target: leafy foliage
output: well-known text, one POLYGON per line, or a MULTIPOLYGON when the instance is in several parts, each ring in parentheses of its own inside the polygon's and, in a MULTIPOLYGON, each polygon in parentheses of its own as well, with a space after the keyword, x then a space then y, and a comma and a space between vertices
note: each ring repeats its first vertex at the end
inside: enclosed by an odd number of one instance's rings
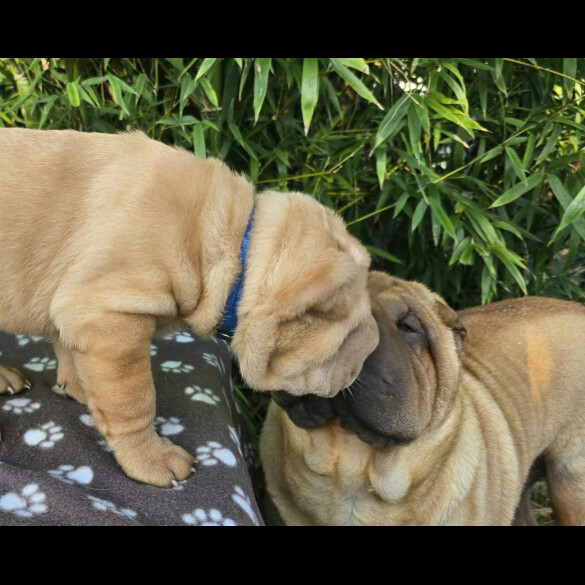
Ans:
POLYGON ((446 297, 455 308, 522 294, 548 295, 577 299, 583 297, 583 258, 585 235, 585 175, 583 157, 585 59, 364 59, 177 58, 171 59, 0 59, 0 125, 39 128, 63 128, 107 132, 139 128, 154 138, 190 149, 200 156, 216 156, 250 177, 260 188, 307 191, 343 215, 351 231, 369 246, 377 267, 403 277, 418 279, 446 297))

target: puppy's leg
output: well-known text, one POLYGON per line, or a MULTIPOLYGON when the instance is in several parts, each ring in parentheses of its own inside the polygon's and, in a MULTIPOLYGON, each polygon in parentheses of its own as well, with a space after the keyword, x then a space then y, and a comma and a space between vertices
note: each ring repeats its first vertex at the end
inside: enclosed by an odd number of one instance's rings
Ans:
POLYGON ((83 404, 87 404, 87 399, 76 370, 74 360, 73 353, 65 347, 59 342, 54 342, 53 349, 58 360, 57 379, 57 384, 63 389, 67 396, 83 404))
MULTIPOLYGON (((584 431, 580 430, 580 435, 576 431, 571 438, 558 438, 555 443, 548 451, 546 459, 548 491, 558 524, 568 526, 585 526, 585 442, 582 436, 584 431)), ((570 428, 566 429, 570 434, 570 428)), ((564 433, 565 437, 570 436, 564 433)))
POLYGON ((153 425, 155 414, 155 392, 150 365, 150 342, 154 329, 154 322, 138 315, 110 315, 98 326, 85 328, 84 337, 91 340, 83 351, 74 350, 73 354, 76 370, 84 387, 89 407, 98 430, 105 436, 114 453, 117 460, 128 476, 141 482, 162 487, 170 487, 177 481, 186 479, 190 475, 195 459, 183 449, 156 434, 153 425))
POLYGON ((31 385, 18 370, 5 366, 0 365, 0 394, 14 394, 22 391, 26 389, 30 389, 31 385))

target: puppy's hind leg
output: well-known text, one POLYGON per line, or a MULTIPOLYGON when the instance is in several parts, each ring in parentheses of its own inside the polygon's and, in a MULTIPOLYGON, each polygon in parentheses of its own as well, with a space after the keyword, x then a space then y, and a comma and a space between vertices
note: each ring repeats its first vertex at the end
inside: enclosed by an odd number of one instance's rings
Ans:
MULTIPOLYGON (((548 489, 552 505, 558 524, 568 526, 585 526, 585 440, 582 429, 579 433, 575 431, 571 438, 562 440, 557 439, 546 455, 547 479, 548 489)), ((568 432, 564 433, 565 437, 571 437, 571 430, 567 428, 568 432)))
POLYGON ((54 342, 53 349, 58 360, 57 379, 57 383, 63 390, 67 396, 83 404, 87 404, 87 398, 84 390, 76 370, 73 352, 65 347, 61 342, 54 342))
POLYGON ((31 383, 16 369, 6 366, 0 365, 0 394, 15 394, 27 389, 31 389, 31 383))

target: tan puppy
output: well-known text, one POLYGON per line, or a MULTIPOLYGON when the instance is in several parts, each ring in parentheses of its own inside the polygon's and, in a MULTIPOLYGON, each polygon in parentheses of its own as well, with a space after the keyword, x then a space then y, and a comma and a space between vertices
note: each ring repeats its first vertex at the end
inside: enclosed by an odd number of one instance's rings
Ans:
MULTIPOLYGON (((378 340, 366 288, 369 257, 364 247, 346 232, 342 220, 306 194, 264 192, 255 198, 252 185, 215 159, 199 159, 183 150, 163 145, 137 132, 113 135, 58 131, 0 129, 0 330, 53 339, 59 363, 58 378, 69 396, 88 404, 99 430, 104 434, 125 472, 132 478, 161 487, 189 476, 194 460, 190 454, 154 433, 155 393, 150 368, 149 342, 156 329, 187 323, 199 336, 213 335, 222 321, 226 300, 241 268, 240 249, 252 207, 256 203, 245 282, 232 346, 248 384, 260 390, 283 388, 298 394, 310 392, 328 397, 351 383, 378 340)), ((0 393, 20 392, 27 384, 21 374, 0 365, 0 393)))
POLYGON ((272 401, 259 446, 269 493, 284 522, 291 525, 490 525, 535 524, 528 505, 528 489, 537 476, 537 466, 545 466, 549 490, 558 523, 585 525, 585 308, 578 303, 535 297, 504 301, 455 313, 423 285, 372 272, 369 281, 373 310, 380 332, 380 344, 367 360, 352 389, 330 400, 314 397, 297 398, 273 393, 284 409, 272 401))

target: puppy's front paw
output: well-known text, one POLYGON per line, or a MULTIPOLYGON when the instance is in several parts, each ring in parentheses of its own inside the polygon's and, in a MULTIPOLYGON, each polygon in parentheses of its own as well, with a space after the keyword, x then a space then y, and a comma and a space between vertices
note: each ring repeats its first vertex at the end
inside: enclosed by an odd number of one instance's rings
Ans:
POLYGON ((13 394, 18 393, 26 389, 30 389, 31 385, 18 370, 5 366, 0 365, 0 394, 13 394))
POLYGON ((134 446, 131 444, 118 441, 113 446, 116 458, 128 476, 140 482, 160 487, 170 488, 178 485, 178 482, 187 479, 194 470, 195 459, 184 449, 172 443, 169 439, 160 437, 153 432, 149 438, 134 446))

